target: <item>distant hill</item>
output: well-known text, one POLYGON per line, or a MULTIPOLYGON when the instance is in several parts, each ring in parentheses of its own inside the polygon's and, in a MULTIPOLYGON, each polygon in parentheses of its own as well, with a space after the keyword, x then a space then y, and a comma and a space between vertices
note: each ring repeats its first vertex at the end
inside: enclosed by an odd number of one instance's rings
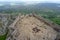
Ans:
POLYGON ((4 12, 8 13, 17 12, 21 12, 22 14, 22 12, 26 13, 30 13, 34 11, 34 12, 39 13, 41 12, 39 11, 42 11, 47 12, 45 11, 49 12, 47 11, 54 12, 52 11, 56 12, 60 12, 60 4, 54 3, 43 3, 33 4, 27 5, 23 2, 0 2, 0 13, 4 12))

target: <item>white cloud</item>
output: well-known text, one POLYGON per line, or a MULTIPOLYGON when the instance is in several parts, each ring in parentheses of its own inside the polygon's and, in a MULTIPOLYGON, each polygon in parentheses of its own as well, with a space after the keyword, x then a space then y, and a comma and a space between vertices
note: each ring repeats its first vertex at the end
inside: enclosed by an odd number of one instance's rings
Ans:
POLYGON ((0 0, 1 1, 17 1, 28 2, 49 2, 60 3, 60 0, 0 0))
POLYGON ((3 6, 5 4, 0 4, 0 6, 3 6))

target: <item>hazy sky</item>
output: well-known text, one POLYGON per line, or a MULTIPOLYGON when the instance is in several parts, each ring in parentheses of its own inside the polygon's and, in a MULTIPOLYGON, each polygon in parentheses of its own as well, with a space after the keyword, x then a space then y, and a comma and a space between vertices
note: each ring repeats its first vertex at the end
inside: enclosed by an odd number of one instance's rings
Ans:
POLYGON ((56 3, 60 3, 60 0, 0 0, 1 1, 11 1, 9 2, 14 1, 18 1, 22 2, 20 1, 25 2, 31 2, 29 3, 34 2, 51 2, 56 3))

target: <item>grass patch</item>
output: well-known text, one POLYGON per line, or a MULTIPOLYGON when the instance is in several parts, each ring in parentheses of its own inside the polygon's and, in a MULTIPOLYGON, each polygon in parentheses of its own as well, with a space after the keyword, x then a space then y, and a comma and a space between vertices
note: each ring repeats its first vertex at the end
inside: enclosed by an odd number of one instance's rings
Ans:
POLYGON ((8 29, 6 33, 7 34, 1 35, 0 36, 0 40, 6 40, 7 35, 8 33, 8 29))
POLYGON ((5 40, 6 38, 6 33, 5 35, 1 35, 0 38, 0 40, 5 40))
POLYGON ((59 25, 60 25, 60 18, 50 18, 50 20, 51 20, 55 23, 59 25))

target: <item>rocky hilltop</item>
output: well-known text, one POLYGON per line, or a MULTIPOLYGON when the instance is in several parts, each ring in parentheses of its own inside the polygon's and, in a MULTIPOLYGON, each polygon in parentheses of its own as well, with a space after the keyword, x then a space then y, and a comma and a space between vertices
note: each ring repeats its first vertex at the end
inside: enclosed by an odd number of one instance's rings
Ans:
POLYGON ((46 20, 44 20, 44 18, 38 16, 33 14, 29 14, 25 15, 19 15, 16 19, 9 27, 9 31, 8 36, 6 40, 56 40, 56 38, 58 34, 57 30, 59 30, 60 28, 60 27, 56 27, 56 25, 54 23, 50 22, 50 23, 46 20))

